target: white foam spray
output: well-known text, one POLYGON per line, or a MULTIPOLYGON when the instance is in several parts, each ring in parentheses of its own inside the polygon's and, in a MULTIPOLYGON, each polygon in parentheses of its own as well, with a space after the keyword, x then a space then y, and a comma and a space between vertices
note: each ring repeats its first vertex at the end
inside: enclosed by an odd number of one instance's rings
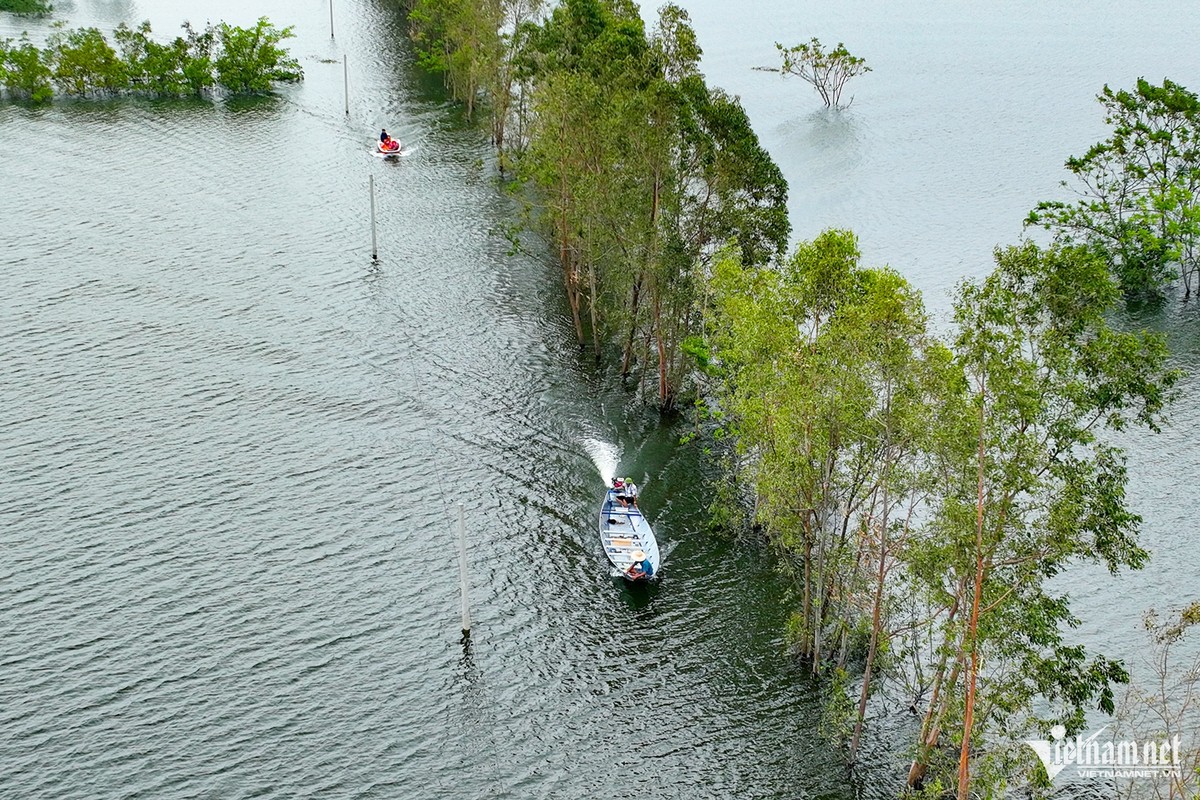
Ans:
POLYGON ((606 486, 610 484, 615 476, 618 463, 618 452, 615 446, 609 443, 591 438, 585 438, 581 442, 591 458, 606 486))

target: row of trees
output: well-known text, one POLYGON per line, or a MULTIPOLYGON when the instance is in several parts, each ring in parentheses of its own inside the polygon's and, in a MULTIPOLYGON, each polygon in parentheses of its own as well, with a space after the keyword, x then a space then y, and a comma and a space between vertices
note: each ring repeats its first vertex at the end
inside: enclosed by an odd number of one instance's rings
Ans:
POLYGON ((1121 296, 1105 262, 1086 247, 1025 244, 998 250, 990 277, 960 287, 955 302, 955 333, 945 341, 929 334, 919 295, 891 269, 863 267, 853 234, 832 230, 801 246, 781 269, 745 266, 735 250, 718 259, 711 283, 708 343, 719 378, 714 389, 725 427, 737 440, 742 485, 753 487, 756 516, 794 576, 800 594, 792 638, 814 673, 833 672, 835 687, 847 687, 846 670, 857 665, 864 672, 858 697, 833 703, 835 729, 845 736, 851 761, 857 756, 870 696, 882 669, 905 681, 926 706, 909 784, 938 794, 957 783, 959 797, 1000 790, 1032 764, 1032 753, 1007 744, 1059 724, 1078 732, 1091 706, 1113 711, 1113 684, 1125 679, 1124 667, 1068 642, 1063 632, 1075 623, 1066 597, 1049 592, 1046 581, 1072 563, 1091 560, 1112 571, 1142 566, 1147 556, 1137 543, 1138 519, 1123 502, 1126 477, 1122 453, 1105 440, 1104 431, 1136 425, 1156 430, 1177 375, 1166 367, 1166 348, 1158 335, 1114 331, 1104 317, 1121 296))
POLYGON ((301 81, 303 73, 298 62, 279 43, 293 36, 292 27, 277 28, 264 16, 250 29, 221 23, 198 30, 185 21, 182 35, 165 44, 152 39, 149 21, 133 29, 123 24, 114 32, 115 47, 97 28, 66 29, 59 26, 41 49, 27 38, 0 40, 0 85, 11 98, 39 103, 50 101, 56 92, 77 97, 108 96, 127 93, 160 96, 204 95, 218 89, 229 94, 267 93, 275 82, 301 81))
POLYGON ((636 5, 629 0, 566 0, 548 12, 531 0, 411 0, 410 21, 422 64, 445 73, 448 86, 472 114, 479 99, 485 101, 501 163, 525 209, 524 228, 539 231, 555 248, 578 342, 620 360, 622 375, 638 374, 662 409, 675 408, 692 377, 692 349, 702 333, 698 296, 709 261, 724 243, 733 239, 746 263, 765 264, 783 254, 789 233, 785 179, 757 138, 738 99, 707 85, 697 68, 701 52, 684 9, 664 5, 654 28, 648 34, 636 5))
MULTIPOLYGON (((1123 302, 1159 297, 1180 278, 1189 298, 1196 271, 1199 105, 1194 94, 1166 79, 1160 87, 1139 79, 1135 90, 1101 92, 1112 136, 1066 164, 1083 185, 1077 202, 1041 202, 1026 221, 1051 231, 1050 241, 998 249, 988 278, 960 285, 954 301, 954 331, 946 338, 930 335, 919 297, 901 277, 888 269, 863 267, 853 234, 833 230, 802 244, 784 265, 748 266, 731 249, 713 264, 706 294, 704 363, 713 412, 736 444, 732 471, 753 501, 753 512, 798 587, 791 637, 813 673, 829 677, 828 730, 844 740, 851 763, 857 758, 871 695, 885 678, 900 683, 922 720, 907 785, 932 797, 1000 796, 1022 783, 1031 793, 1048 788, 1047 777, 1021 739, 1044 738, 1057 725, 1078 733, 1090 709, 1115 712, 1115 686, 1128 680, 1124 666, 1068 641, 1075 620, 1066 596, 1049 591, 1048 581, 1069 566, 1090 561, 1112 572, 1142 567, 1148 557, 1136 541, 1140 519, 1126 507, 1124 456, 1109 434, 1131 427, 1157 430, 1180 375, 1169 367, 1162 336, 1111 328, 1111 312, 1123 302)), ((1194 672, 1189 680, 1153 696, 1152 734, 1170 733, 1194 718, 1194 672)), ((1198 779, 1194 742, 1182 777, 1168 778, 1161 797, 1183 798, 1198 779)), ((1193 605, 1172 625, 1153 631, 1161 650, 1198 618, 1193 605)))
POLYGON ((1102 94, 1114 136, 1068 166, 1084 183, 1078 203, 1043 202, 1027 220, 1053 232, 1050 242, 997 249, 994 270, 984 281, 962 284, 956 296, 953 334, 932 336, 918 293, 895 271, 863 266, 853 233, 829 230, 784 261, 786 184, 754 135, 737 100, 707 85, 698 71, 700 49, 683 10, 668 4, 648 36, 636 8, 626 0, 565 0, 548 12, 539 0, 408 0, 412 33, 422 64, 440 72, 470 114, 486 108, 503 169, 526 208, 527 222, 554 244, 578 340, 653 382, 659 404, 669 409, 692 382, 735 445, 727 508, 746 497, 798 588, 791 637, 814 674, 830 677, 829 723, 856 760, 873 694, 885 680, 901 683, 922 720, 907 785, 928 795, 997 796, 1014 787, 1048 788, 1032 751, 1018 743, 1059 726, 1078 732, 1091 708, 1114 710, 1114 686, 1127 679, 1124 666, 1068 641, 1074 619, 1067 597, 1052 592, 1047 581, 1070 565, 1090 561, 1111 572, 1142 567, 1147 557, 1136 541, 1139 518, 1126 507, 1124 458, 1106 434, 1134 425, 1156 431, 1177 380, 1160 336, 1111 328, 1108 313, 1123 299, 1161 293, 1171 276, 1194 277, 1194 96, 1172 83, 1102 94))

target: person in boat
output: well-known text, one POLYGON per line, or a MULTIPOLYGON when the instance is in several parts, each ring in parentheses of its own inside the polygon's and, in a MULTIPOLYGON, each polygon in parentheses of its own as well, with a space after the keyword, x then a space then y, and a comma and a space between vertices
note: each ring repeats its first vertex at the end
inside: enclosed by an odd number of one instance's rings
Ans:
POLYGON ((622 490, 619 494, 617 500, 624 498, 621 503, 627 508, 631 506, 637 507, 637 485, 631 477, 627 477, 622 483, 622 490))
POLYGON ((399 151, 401 148, 400 142, 394 139, 387 133, 386 129, 381 131, 380 140, 380 149, 384 151, 399 151))
POLYGON ((626 569, 626 576, 634 580, 653 577, 653 567, 644 551, 639 550, 633 553, 633 563, 626 569))
POLYGON ((612 486, 616 500, 626 509, 629 505, 629 500, 627 492, 627 484, 622 478, 616 477, 612 481, 612 486))

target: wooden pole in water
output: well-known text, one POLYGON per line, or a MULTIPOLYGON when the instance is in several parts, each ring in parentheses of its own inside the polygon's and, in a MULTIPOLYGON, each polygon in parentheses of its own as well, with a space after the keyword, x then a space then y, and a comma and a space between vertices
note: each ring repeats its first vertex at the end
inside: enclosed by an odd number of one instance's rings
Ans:
POLYGON ((348 66, 346 53, 343 55, 344 77, 344 86, 345 108, 345 115, 349 116, 348 82, 348 66))
POLYGON ((471 624, 469 605, 469 595, 467 569, 467 559, 465 533, 464 508, 463 503, 457 503, 457 524, 461 599, 462 625, 462 632, 464 637, 469 637, 471 624))
POLYGON ((334 37, 334 17, 333 0, 330 0, 329 8, 330 14, 330 31, 331 39, 335 38, 334 37))
POLYGON ((377 246, 376 223, 376 209, 375 204, 374 181, 373 175, 369 175, 370 204, 371 233, 372 243, 372 261, 378 261, 377 246))

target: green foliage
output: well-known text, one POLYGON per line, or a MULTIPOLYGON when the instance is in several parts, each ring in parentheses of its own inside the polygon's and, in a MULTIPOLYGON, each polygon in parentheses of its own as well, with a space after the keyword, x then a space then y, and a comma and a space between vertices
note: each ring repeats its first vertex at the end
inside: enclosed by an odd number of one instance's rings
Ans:
POLYGON ((710 258, 729 239, 737 242, 747 263, 761 263, 781 255, 787 240, 786 182, 754 134, 738 100, 707 86, 697 70, 700 51, 683 9, 666 5, 648 38, 639 13, 632 4, 599 0, 570 0, 557 7, 544 24, 528 28, 517 62, 534 89, 528 146, 519 163, 520 174, 544 202, 540 214, 529 214, 557 244, 581 345, 588 329, 598 356, 605 340, 614 340, 623 347, 623 371, 629 373, 638 364, 656 377, 659 406, 673 408, 697 365, 695 339, 702 331, 699 278, 710 258), (650 345, 639 353, 638 340, 650 345))
POLYGON ((213 70, 213 55, 216 33, 212 25, 199 32, 186 21, 182 27, 186 34, 165 45, 150 39, 151 25, 147 20, 134 30, 122 24, 114 34, 130 77, 130 85, 138 90, 159 96, 201 95, 214 85, 213 70))
POLYGON ((727 252, 715 261, 709 288, 713 305, 709 318, 710 348, 722 371, 721 404, 736 428, 738 451, 754 456, 745 461, 746 477, 757 488, 757 515, 777 546, 804 567, 797 579, 804 594, 802 653, 819 663, 828 654, 821 642, 831 632, 844 659, 854 631, 861 630, 863 608, 851 599, 866 585, 873 543, 867 531, 882 524, 921 482, 919 463, 907 459, 932 429, 933 393, 944 380, 947 360, 942 347, 925 335, 925 316, 918 295, 893 270, 861 267, 856 239, 847 231, 827 231, 810 243, 800 245, 782 270, 745 266, 736 252, 727 252))
POLYGON ((34 103, 48 102, 53 96, 53 90, 51 84, 52 71, 42 51, 30 42, 26 35, 20 41, 4 40, 0 48, 4 58, 0 71, 5 89, 14 98, 28 100, 34 103))
POLYGON ((242 28, 222 23, 218 24, 216 31, 220 52, 213 63, 218 84, 233 94, 267 94, 275 82, 295 82, 302 79, 302 71, 297 60, 289 55, 286 50, 278 46, 281 41, 294 36, 293 27, 275 28, 266 17, 261 17, 253 28, 242 28))
MULTIPOLYGON (((940 415, 945 435, 937 456, 943 482, 934 498, 934 513, 924 545, 909 561, 912 576, 947 613, 939 627, 968 665, 964 685, 977 686, 973 722, 962 732, 982 754, 972 757, 972 790, 997 789, 1011 779, 1011 763, 981 747, 989 732, 1014 730, 1024 723, 1047 728, 1053 721, 1079 731, 1089 708, 1113 711, 1113 686, 1128 679, 1123 666, 1067 642, 1064 633, 1077 624, 1066 598, 1048 593, 1045 582, 1075 562, 1095 562, 1110 570, 1141 567, 1147 556, 1136 540, 1140 518, 1126 508, 1123 454, 1105 441, 1101 431, 1137 424, 1156 430, 1179 375, 1166 367, 1166 349, 1159 335, 1112 330, 1106 317, 1119 294, 1103 260, 1084 246, 1041 249, 1030 243, 996 251, 996 270, 982 282, 963 284, 955 304, 955 361, 966 379, 955 413, 940 415), (1050 712, 1043 720, 1031 715, 1035 699, 1050 712)), ((962 722, 955 707, 945 707, 942 719, 962 722)))
POLYGON ((245 29, 223 24, 198 31, 188 23, 183 24, 184 35, 165 45, 152 40, 149 21, 133 29, 123 24, 114 32, 115 49, 97 28, 66 29, 57 24, 44 49, 37 48, 25 36, 18 44, 9 39, 0 43, 0 83, 12 98, 44 102, 53 97, 52 82, 62 93, 79 97, 131 93, 165 96, 203 95, 219 83, 227 94, 256 94, 269 91, 273 83, 300 80, 303 76, 298 61, 277 45, 293 35, 291 28, 277 29, 264 17, 252 28, 245 29))
POLYGON ((472 114, 481 89, 499 78, 503 68, 504 37, 501 33, 509 3, 499 0, 415 0, 409 12, 410 34, 414 42, 419 65, 432 72, 442 73, 454 97, 466 104, 468 115, 472 114))
POLYGON ((1111 137, 1093 146, 1083 156, 1069 158, 1065 166, 1075 176, 1082 198, 1074 203, 1050 201, 1040 203, 1025 222, 1052 230, 1061 241, 1087 246, 1105 260, 1126 295, 1132 298, 1160 297, 1169 282, 1182 275, 1189 296, 1200 264, 1200 102, 1194 93, 1166 79, 1160 87, 1140 78, 1134 91, 1116 91, 1105 86, 1099 97, 1112 130, 1111 137))
POLYGON ((681 84, 685 132, 690 153, 704 179, 703 190, 690 197, 690 216, 708 245, 722 244, 732 238, 739 244, 743 261, 748 264, 761 264, 781 256, 785 250, 790 229, 786 206, 787 182, 769 154, 762 148, 739 101, 719 89, 708 89, 699 75, 689 75, 681 84))
POLYGON ((746 266, 734 247, 715 258, 708 283, 707 356, 741 465, 738 477, 756 490, 755 513, 797 584, 800 607, 788 623, 788 638, 814 667, 834 674, 826 727, 849 739, 853 761, 874 670, 897 665, 890 652, 922 657, 937 686, 921 737, 925 787, 953 785, 958 766, 948 747, 970 740, 970 788, 984 796, 1001 796, 1037 767, 1026 751, 1002 743, 1057 722, 1079 731, 1089 709, 1114 710, 1114 687, 1128 679, 1125 667, 1067 640, 1076 620, 1067 599, 1047 591, 1046 582, 1072 564, 1090 561, 1110 571, 1140 567, 1148 557, 1137 541, 1138 516, 1126 508, 1124 456, 1102 433, 1135 425, 1157 430, 1180 375, 1167 368, 1164 341, 1154 334, 1113 330, 1106 319, 1121 294, 1104 261, 1087 247, 1039 248, 1031 243, 996 251, 996 270, 982 282, 963 284, 956 299, 953 349, 928 336, 918 295, 892 270, 862 267, 856 239, 847 231, 829 231, 801 246, 780 269, 746 266), (844 666, 860 658, 866 666, 855 724, 844 666), (922 609, 907 625, 890 617, 917 601, 922 609), (895 638, 907 627, 922 631, 915 645, 902 646, 895 638))
POLYGON ((44 0, 0 0, 0 12, 8 12, 20 15, 49 15, 55 8, 44 0))
POLYGON ((809 42, 787 48, 777 42, 776 47, 782 58, 781 73, 795 75, 814 86, 827 107, 841 108, 840 100, 845 84, 852 78, 871 71, 863 58, 852 55, 840 41, 834 49, 826 52, 818 38, 813 37, 809 42))
POLYGON ((68 31, 59 30, 50 37, 43 57, 54 65, 52 79, 61 93, 78 96, 102 93, 114 93, 129 87, 129 78, 125 63, 118 56, 101 32, 95 28, 82 28, 68 31))

